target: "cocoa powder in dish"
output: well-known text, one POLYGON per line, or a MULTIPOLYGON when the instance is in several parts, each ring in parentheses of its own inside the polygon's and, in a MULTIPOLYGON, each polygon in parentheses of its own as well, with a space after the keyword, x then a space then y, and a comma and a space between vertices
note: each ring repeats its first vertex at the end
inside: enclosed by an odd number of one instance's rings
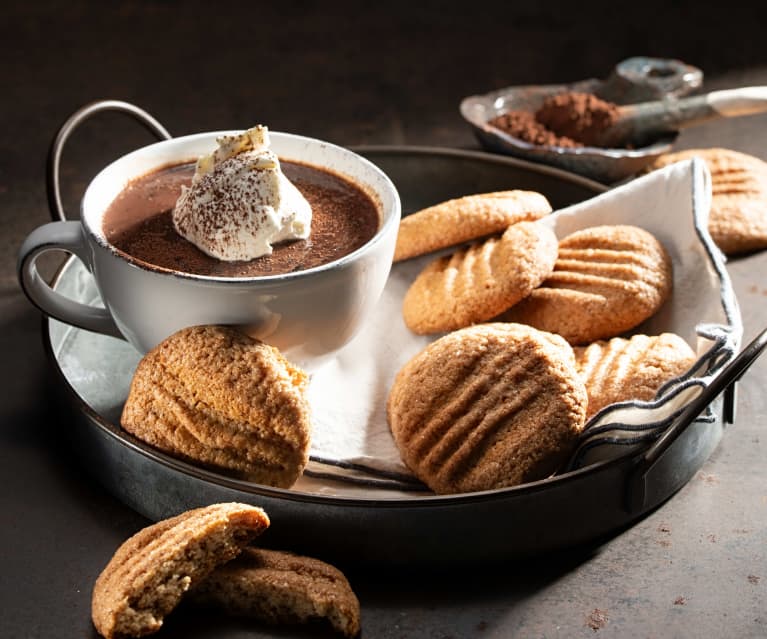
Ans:
POLYGON ((584 93, 569 92, 551 96, 546 99, 535 114, 536 120, 557 134, 588 146, 598 146, 601 135, 615 123, 619 114, 618 106, 610 102, 605 101, 592 94, 584 93))
POLYGON ((565 92, 547 97, 535 112, 523 110, 512 110, 501 114, 490 120, 489 124, 517 138, 532 144, 570 148, 598 145, 601 134, 616 122, 619 114, 619 108, 616 104, 603 100, 592 94, 576 92, 565 92))
POLYGON ((570 148, 583 146, 572 139, 558 135, 537 120, 533 112, 520 110, 514 110, 501 114, 490 121, 489 124, 514 137, 534 145, 563 147, 570 148))

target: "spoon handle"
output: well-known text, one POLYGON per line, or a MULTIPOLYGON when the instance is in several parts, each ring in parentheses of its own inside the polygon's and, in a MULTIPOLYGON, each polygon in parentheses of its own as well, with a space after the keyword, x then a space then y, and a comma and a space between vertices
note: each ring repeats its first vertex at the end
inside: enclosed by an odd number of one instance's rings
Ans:
POLYGON ((670 132, 707 122, 722 117, 733 117, 754 114, 767 111, 767 86, 755 86, 735 89, 716 91, 701 95, 678 98, 669 98, 662 100, 629 105, 621 108, 621 116, 615 126, 605 133, 606 142, 623 141, 627 139, 638 141, 651 139, 659 133, 670 132))
POLYGON ((677 100, 670 99, 660 103, 656 113, 649 109, 647 115, 646 124, 661 124, 669 130, 679 129, 700 124, 721 117, 733 117, 749 115, 767 111, 767 86, 755 86, 735 89, 716 91, 701 95, 682 98, 677 100), (667 110, 665 114, 661 112, 667 110))
POLYGON ((726 117, 734 117, 759 113, 767 111, 767 86, 754 86, 728 90, 724 90, 708 93, 705 97, 710 107, 720 115, 726 117))

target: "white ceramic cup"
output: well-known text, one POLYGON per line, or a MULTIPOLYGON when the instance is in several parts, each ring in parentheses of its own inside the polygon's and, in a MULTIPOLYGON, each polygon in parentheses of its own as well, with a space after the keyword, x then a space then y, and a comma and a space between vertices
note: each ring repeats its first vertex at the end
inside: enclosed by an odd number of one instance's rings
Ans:
POLYGON ((51 222, 35 229, 25 240, 19 252, 18 271, 21 285, 29 299, 47 315, 76 327, 125 338, 143 354, 181 328, 204 324, 242 325, 250 334, 280 349, 290 360, 310 370, 319 366, 349 341, 372 313, 382 292, 391 267, 401 211, 399 196, 390 179, 371 162, 347 149, 323 141, 286 133, 270 132, 271 147, 281 159, 298 161, 339 173, 363 188, 378 205, 381 219, 378 231, 366 244, 347 256, 314 268, 282 275, 237 278, 204 276, 166 270, 127 259, 107 242, 101 225, 104 211, 130 180, 168 164, 192 160, 215 149, 217 137, 236 131, 217 131, 169 139, 138 149, 107 166, 91 181, 81 202, 81 221, 51 222), (105 308, 90 306, 68 299, 49 286, 37 271, 36 258, 50 250, 64 250, 77 256, 93 275, 105 308))

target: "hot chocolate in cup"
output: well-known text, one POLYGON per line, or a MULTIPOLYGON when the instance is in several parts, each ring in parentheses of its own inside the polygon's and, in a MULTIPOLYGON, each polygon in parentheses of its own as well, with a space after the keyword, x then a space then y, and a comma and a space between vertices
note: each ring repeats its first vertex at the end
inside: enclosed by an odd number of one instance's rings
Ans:
POLYGON ((77 327, 126 339, 143 354, 181 328, 204 324, 238 325, 255 337, 279 348, 291 361, 309 370, 314 370, 348 342, 372 314, 386 282, 391 267, 401 211, 398 194, 390 179, 375 165, 350 150, 320 140, 287 133, 271 132, 271 147, 283 163, 313 168, 354 184, 373 202, 380 219, 371 237, 345 255, 304 268, 272 274, 249 275, 238 273, 227 275, 182 271, 168 264, 158 265, 120 250, 108 241, 104 228, 104 214, 131 182, 164 168, 192 161, 216 148, 217 139, 225 135, 239 135, 238 131, 217 131, 170 139, 138 149, 107 166, 91 181, 82 200, 80 221, 53 222, 39 227, 27 237, 20 250, 18 266, 20 282, 29 299, 47 315, 77 327), (85 305, 68 299, 50 287, 37 271, 36 257, 49 250, 63 250, 78 256, 94 277, 104 308, 85 305))

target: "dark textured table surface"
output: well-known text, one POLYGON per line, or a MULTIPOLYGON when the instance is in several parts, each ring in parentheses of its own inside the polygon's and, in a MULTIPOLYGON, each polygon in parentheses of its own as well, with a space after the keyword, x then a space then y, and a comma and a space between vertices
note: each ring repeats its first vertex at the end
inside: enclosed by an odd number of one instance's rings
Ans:
MULTIPOLYGON (((483 3, 472 6, 441 3, 383 3, 363 9, 353 2, 300 2, 253 5, 208 2, 14 3, 0 22, 0 68, 3 80, 0 147, 0 350, 2 354, 0 389, 0 637, 91 637, 90 594, 94 580, 118 544, 147 523, 92 482, 67 449, 67 420, 51 397, 49 369, 42 346, 40 316, 21 293, 15 274, 16 253, 25 234, 48 220, 44 180, 46 148, 59 123, 82 104, 100 98, 124 99, 149 110, 175 134, 249 126, 255 122, 344 144, 414 144, 476 149, 477 144, 456 110, 461 97, 515 84, 550 83, 605 76, 616 62, 636 54, 679 58, 704 69, 706 90, 767 83, 767 49, 764 43, 765 9, 747 10, 731 3, 710 12, 694 3, 599 3, 577 8, 570 3, 483 3)), ((706 464, 679 493, 639 523, 594 548, 497 567, 486 575, 470 568, 454 572, 447 557, 443 569, 379 575, 345 566, 361 601, 364 637, 763 637, 767 636, 767 479, 765 432, 767 361, 759 360, 741 382, 738 418, 706 464)), ((118 115, 107 114, 85 125, 66 149, 62 173, 66 209, 74 212, 86 182, 105 162, 151 139, 118 115)), ((767 159, 767 115, 715 122, 682 132, 678 148, 725 146, 767 159)), ((767 319, 767 252, 728 262, 742 310, 747 342, 763 328, 767 319)), ((318 636, 304 631, 274 631, 252 623, 178 614, 158 637, 217 637, 318 636)))

